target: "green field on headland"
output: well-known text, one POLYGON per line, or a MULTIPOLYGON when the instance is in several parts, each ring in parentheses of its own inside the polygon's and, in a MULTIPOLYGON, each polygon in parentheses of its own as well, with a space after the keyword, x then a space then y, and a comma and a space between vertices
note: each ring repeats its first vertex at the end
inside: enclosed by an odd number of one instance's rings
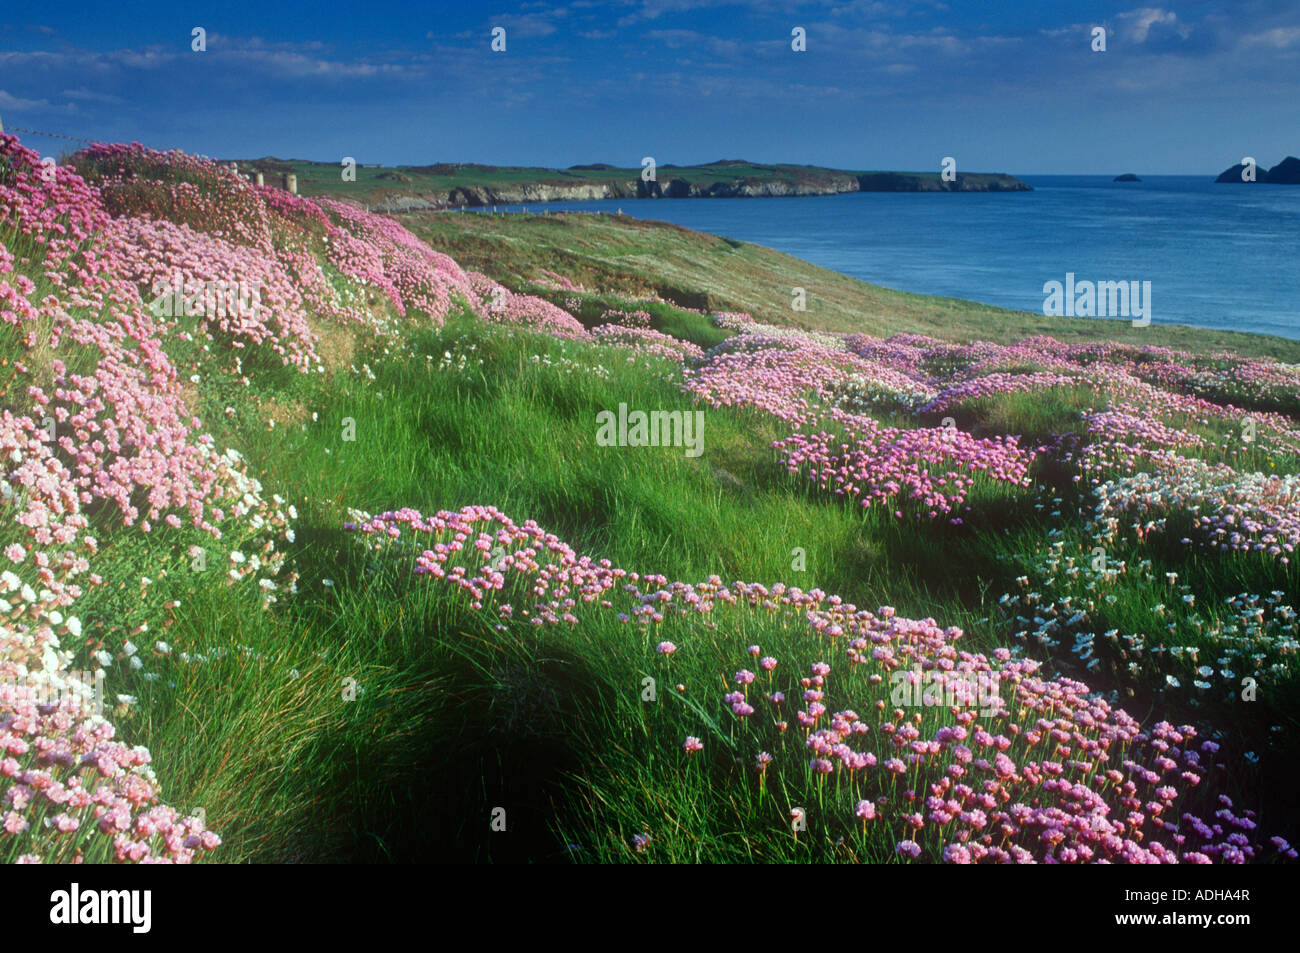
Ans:
POLYGON ((936 172, 849 171, 802 165, 754 163, 742 160, 723 160, 698 166, 657 165, 646 182, 642 168, 621 168, 599 163, 562 169, 445 163, 415 166, 356 165, 347 172, 356 178, 345 180, 343 164, 269 158, 236 161, 243 172, 263 172, 268 184, 280 182, 282 174, 295 173, 302 194, 346 197, 372 206, 395 209, 499 205, 546 201, 670 197, 742 197, 826 195, 858 191, 1027 191, 1029 186, 1012 176, 999 173, 957 173, 949 182, 936 172))

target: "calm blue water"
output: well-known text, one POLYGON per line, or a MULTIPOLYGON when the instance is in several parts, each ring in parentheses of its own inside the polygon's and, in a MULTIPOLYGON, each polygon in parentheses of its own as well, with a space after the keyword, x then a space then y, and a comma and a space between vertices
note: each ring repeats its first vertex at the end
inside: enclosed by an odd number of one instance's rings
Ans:
POLYGON ((660 220, 767 246, 879 285, 921 293, 950 296, 1042 313, 1044 283, 1074 271, 1076 279, 1152 281, 1152 322, 1265 332, 1300 339, 1300 186, 1216 185, 1212 176, 1153 176, 1135 184, 1112 183, 1110 176, 1022 176, 1036 191, 999 194, 858 193, 816 198, 632 200, 528 205, 527 210, 621 211, 632 216, 660 220))

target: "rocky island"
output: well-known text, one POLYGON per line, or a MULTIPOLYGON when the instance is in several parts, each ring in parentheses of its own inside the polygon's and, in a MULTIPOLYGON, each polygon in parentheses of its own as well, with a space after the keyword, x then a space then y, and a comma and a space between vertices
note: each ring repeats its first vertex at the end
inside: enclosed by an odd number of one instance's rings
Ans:
POLYGON ((1228 168, 1215 179, 1216 183, 1275 184, 1300 184, 1300 158, 1290 155, 1277 165, 1267 170, 1257 165, 1253 181, 1242 176, 1246 166, 1240 163, 1228 168))
POLYGON ((1116 176, 1112 181, 1117 183, 1128 182, 1139 182, 1143 181, 1134 173, 1127 173, 1116 176))

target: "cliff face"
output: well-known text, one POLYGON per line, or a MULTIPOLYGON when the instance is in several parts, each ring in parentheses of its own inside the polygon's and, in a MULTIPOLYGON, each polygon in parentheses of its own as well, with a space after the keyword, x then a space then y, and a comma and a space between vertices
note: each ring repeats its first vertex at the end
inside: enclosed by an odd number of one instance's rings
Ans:
POLYGON ((938 176, 907 173, 871 173, 859 175, 845 173, 821 176, 804 181, 776 178, 742 178, 705 184, 675 177, 665 184, 659 181, 647 182, 637 178, 626 181, 579 183, 539 183, 505 187, 465 186, 452 189, 444 195, 393 194, 372 208, 376 212, 393 212, 468 207, 503 206, 534 203, 582 201, 606 199, 687 198, 750 198, 833 195, 860 191, 927 192, 1030 191, 1031 187, 1012 176, 999 174, 958 175, 953 183, 942 181, 938 176))
POLYGON ((606 184, 529 184, 509 187, 493 188, 478 186, 457 187, 449 191, 445 196, 397 194, 385 197, 382 202, 373 206, 371 210, 379 212, 394 212, 443 209, 461 207, 481 207, 639 197, 638 182, 606 184))
POLYGON ((452 206, 470 206, 474 207, 542 202, 577 201, 630 197, 636 194, 636 187, 630 182, 625 186, 620 183, 605 184, 595 183, 564 184, 537 183, 505 187, 472 186, 455 188, 448 193, 446 203, 452 206))
POLYGON ((729 182, 719 182, 710 184, 692 183, 680 178, 671 180, 663 193, 666 197, 675 198, 787 197, 794 196, 815 196, 846 193, 860 190, 857 177, 849 175, 829 177, 823 181, 812 183, 799 183, 776 179, 740 179, 729 182))
POLYGON ((1013 176, 1001 174, 957 174, 954 181, 944 181, 936 176, 926 176, 909 173, 883 172, 865 174, 858 177, 860 191, 919 192, 979 192, 1032 191, 1031 187, 1013 176))

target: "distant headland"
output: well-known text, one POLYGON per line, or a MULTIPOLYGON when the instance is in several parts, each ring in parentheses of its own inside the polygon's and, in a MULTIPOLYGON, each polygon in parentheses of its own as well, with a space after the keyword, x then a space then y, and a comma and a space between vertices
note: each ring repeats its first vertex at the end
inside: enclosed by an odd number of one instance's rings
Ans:
POLYGON ((354 196, 378 211, 401 211, 603 199, 776 197, 829 195, 856 192, 993 192, 1032 191, 1031 187, 1014 176, 1000 173, 852 171, 802 165, 756 163, 743 160, 722 160, 697 166, 658 165, 647 178, 644 168, 621 168, 599 162, 562 169, 443 163, 419 166, 356 165, 350 169, 338 163, 268 158, 235 161, 241 172, 262 172, 267 182, 279 181, 281 176, 295 174, 299 190, 306 195, 354 196))

